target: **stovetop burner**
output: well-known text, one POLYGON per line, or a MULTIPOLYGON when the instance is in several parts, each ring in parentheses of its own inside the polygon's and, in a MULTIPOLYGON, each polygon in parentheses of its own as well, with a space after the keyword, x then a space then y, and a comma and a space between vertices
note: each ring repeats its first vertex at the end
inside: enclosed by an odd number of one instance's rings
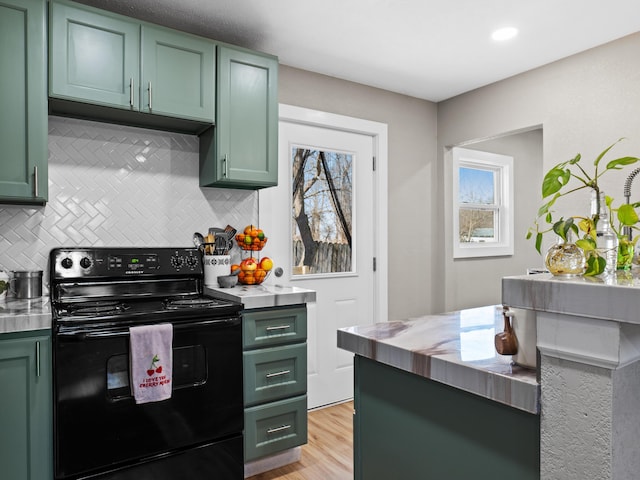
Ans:
POLYGON ((68 306, 66 310, 69 316, 85 316, 108 315, 115 315, 126 312, 130 308, 127 304, 117 301, 97 301, 93 302, 90 301, 68 306))
POLYGON ((165 300, 164 303, 166 309, 173 310, 185 308, 205 308, 205 307, 217 305, 219 302, 212 298, 204 297, 197 297, 191 298, 179 297, 177 298, 170 298, 165 300))

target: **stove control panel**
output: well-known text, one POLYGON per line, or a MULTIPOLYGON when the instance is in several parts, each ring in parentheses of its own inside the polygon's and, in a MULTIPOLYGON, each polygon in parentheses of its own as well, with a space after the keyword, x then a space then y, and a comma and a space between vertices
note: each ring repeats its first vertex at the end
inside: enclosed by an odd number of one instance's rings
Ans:
POLYGON ((51 250, 50 263, 54 279, 61 278, 122 277, 131 277, 145 275, 202 275, 202 264, 199 250, 192 248, 119 248, 98 247, 94 248, 60 248, 51 250))

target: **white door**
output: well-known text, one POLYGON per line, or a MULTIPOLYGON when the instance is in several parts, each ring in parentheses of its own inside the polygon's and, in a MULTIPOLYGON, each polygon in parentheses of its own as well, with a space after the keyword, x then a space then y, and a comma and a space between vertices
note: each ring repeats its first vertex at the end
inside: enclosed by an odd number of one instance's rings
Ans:
MULTIPOLYGON (((375 190, 373 162, 374 150, 374 136, 313 125, 281 121, 279 125, 279 182, 277 187, 261 190, 259 197, 259 223, 270 239, 264 251, 285 273, 279 278, 271 276, 266 283, 288 285, 316 290, 316 303, 308 305, 308 407, 312 408, 348 399, 353 397, 353 354, 337 348, 337 329, 344 327, 373 323, 376 318, 376 283, 373 265, 376 249, 375 190), (293 156, 300 149, 328 152, 339 152, 350 159, 352 192, 349 210, 351 241, 351 265, 344 271, 336 273, 311 273, 293 264, 292 237, 297 224, 293 219, 293 156)), ((313 160, 314 167, 319 161, 313 160)))

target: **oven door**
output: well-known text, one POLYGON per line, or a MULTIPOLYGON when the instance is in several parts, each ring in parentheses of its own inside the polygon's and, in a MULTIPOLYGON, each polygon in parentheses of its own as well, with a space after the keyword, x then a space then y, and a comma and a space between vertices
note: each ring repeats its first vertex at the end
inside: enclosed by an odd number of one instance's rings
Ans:
MULTIPOLYGON (((239 317, 222 319, 174 322, 173 355, 173 389, 171 398, 163 401, 137 405, 132 397, 129 384, 129 333, 126 327, 98 329, 59 329, 54 336, 54 395, 55 471, 56 479, 83 478, 92 474, 146 462, 155 457, 173 456, 186 459, 176 467, 188 478, 201 478, 188 473, 203 471, 191 455, 185 455, 186 451, 207 451, 203 458, 211 465, 211 456, 222 458, 218 478, 242 478, 242 442, 238 442, 243 430, 242 367, 241 321, 239 317), (212 451, 212 445, 218 445, 219 455, 212 451)), ((174 478, 155 471, 152 478, 174 478)), ((135 478, 142 479, 148 477, 136 474, 135 478)))

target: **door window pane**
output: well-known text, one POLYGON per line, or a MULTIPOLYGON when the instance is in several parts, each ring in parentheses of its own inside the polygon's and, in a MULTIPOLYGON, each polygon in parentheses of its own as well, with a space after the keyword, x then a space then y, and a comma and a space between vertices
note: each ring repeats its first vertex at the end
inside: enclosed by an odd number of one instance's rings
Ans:
POLYGON ((354 155, 349 153, 321 150, 306 147, 294 146, 291 151, 292 169, 292 256, 292 275, 303 275, 352 272, 353 217, 354 213, 352 184, 354 155))

